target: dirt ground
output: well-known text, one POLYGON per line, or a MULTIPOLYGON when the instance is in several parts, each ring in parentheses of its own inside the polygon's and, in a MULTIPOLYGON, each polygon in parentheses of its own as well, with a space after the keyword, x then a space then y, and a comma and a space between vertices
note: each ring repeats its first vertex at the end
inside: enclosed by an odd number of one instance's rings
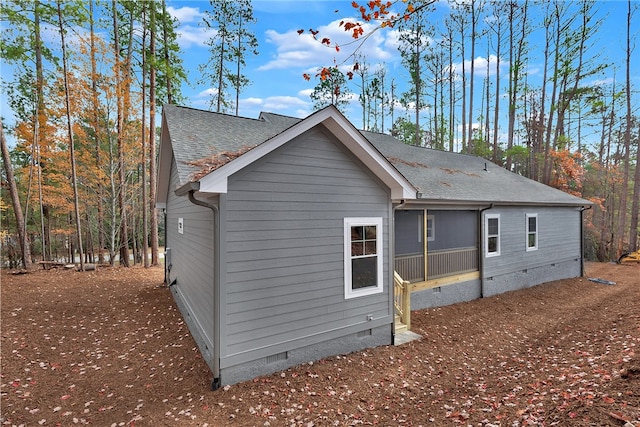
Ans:
POLYGON ((162 287, 162 268, 104 268, 84 273, 60 269, 15 275, 3 270, 1 278, 1 322, 0 425, 38 426, 86 424, 98 426, 151 426, 174 425, 199 426, 293 426, 399 425, 416 426, 640 426, 640 265, 587 264, 587 275, 617 282, 611 286, 582 278, 559 281, 482 300, 414 312, 412 329, 424 338, 396 347, 382 347, 310 363, 250 381, 210 391, 211 376, 166 287, 162 287))

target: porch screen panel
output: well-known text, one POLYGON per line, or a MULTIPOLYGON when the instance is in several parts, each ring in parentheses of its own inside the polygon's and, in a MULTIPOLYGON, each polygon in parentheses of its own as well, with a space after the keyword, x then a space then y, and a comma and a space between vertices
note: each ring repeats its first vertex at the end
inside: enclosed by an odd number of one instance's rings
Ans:
POLYGON ((427 276, 428 280, 470 272, 478 270, 478 211, 438 210, 429 210, 428 215, 434 217, 434 239, 428 242, 428 265, 427 276))
POLYGON ((395 212, 395 237, 396 235, 395 249, 396 255, 404 255, 422 253, 424 248, 421 236, 422 235, 423 211, 413 210, 403 210, 395 212))
POLYGON ((400 210, 395 212, 395 271, 405 280, 415 282, 424 280, 424 246, 423 237, 424 233, 423 228, 423 210, 400 210))

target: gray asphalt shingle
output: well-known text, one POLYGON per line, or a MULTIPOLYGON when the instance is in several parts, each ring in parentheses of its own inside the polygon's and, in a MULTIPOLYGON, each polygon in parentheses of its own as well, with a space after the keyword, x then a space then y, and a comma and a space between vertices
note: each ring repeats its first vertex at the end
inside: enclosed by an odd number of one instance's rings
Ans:
MULTIPOLYGON (((587 205, 587 201, 508 171, 484 159, 473 156, 406 145, 389 135, 362 131, 363 136, 369 140, 421 194, 419 198, 433 202, 482 204, 496 203, 509 204, 587 205)), ((259 145, 301 121, 301 119, 270 113, 261 113, 259 120, 170 105, 164 105, 164 112, 177 166, 181 185, 186 184, 200 168, 189 163, 195 162, 222 152, 234 152, 259 145)))
POLYGON ((465 154, 448 152, 403 144, 390 135, 367 132, 362 133, 422 194, 421 198, 432 201, 517 204, 585 205, 590 203, 585 200, 511 172, 485 159, 465 154))

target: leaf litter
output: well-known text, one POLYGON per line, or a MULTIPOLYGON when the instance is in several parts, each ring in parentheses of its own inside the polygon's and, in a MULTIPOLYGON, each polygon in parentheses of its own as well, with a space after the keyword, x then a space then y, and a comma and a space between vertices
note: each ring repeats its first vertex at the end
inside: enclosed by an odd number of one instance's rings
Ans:
POLYGON ((50 270, 15 276, 2 272, 1 316, 2 324, 0 391, 2 400, 1 425, 102 425, 110 427, 171 424, 193 426, 241 425, 272 426, 415 425, 432 426, 582 426, 599 425, 640 426, 640 302, 639 265, 587 264, 589 274, 617 281, 617 286, 602 286, 579 277, 480 300, 412 313, 412 329, 424 338, 399 346, 386 346, 312 362, 256 379, 210 391, 211 375, 184 323, 168 289, 158 287, 163 278, 162 268, 101 268, 92 272, 50 270))

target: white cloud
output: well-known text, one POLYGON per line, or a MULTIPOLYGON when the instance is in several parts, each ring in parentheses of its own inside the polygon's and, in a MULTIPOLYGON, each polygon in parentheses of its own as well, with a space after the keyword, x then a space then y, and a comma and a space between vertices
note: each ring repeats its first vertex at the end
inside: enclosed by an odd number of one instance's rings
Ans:
POLYGON ((487 61, 487 57, 478 57, 475 59, 474 68, 475 66, 474 73, 479 77, 487 77, 487 64, 489 67, 488 71, 490 76, 495 76, 496 72, 496 66, 500 67, 501 75, 503 69, 508 67, 508 62, 503 60, 498 60, 497 55, 490 55, 487 61))
POLYGON ((217 94, 217 88, 208 88, 208 89, 201 91, 194 97, 200 99, 205 98, 209 98, 217 94))
MULTIPOLYGON (((487 75, 487 57, 477 56, 474 61, 474 78, 485 78, 487 75)), ((496 72, 496 63, 498 59, 496 55, 490 55, 488 60, 489 64, 489 75, 494 76, 496 72)), ((453 66, 454 72, 458 75, 462 75, 462 63, 455 63, 453 66)), ((470 74, 471 68, 471 60, 464 60, 464 67, 465 74, 470 74)), ((503 70, 508 67, 508 61, 500 60, 498 65, 499 65, 501 71, 501 75, 504 75, 503 70)))
POLYGON ((178 43, 181 49, 186 49, 192 46, 206 46, 206 42, 215 35, 215 30, 203 28, 205 27, 186 25, 181 25, 176 31, 178 39, 178 43))
POLYGON ((262 98, 250 97, 251 98, 246 98, 240 101, 246 106, 249 107, 259 107, 264 104, 262 103, 264 102, 262 98))
POLYGON ((176 31, 179 45, 181 49, 187 49, 193 46, 206 46, 206 42, 215 34, 215 30, 206 28, 200 25, 205 14, 201 12, 199 8, 186 6, 179 8, 175 8, 170 6, 166 8, 170 15, 178 21, 179 25, 176 31))
MULTIPOLYGON (((336 20, 327 25, 319 27, 316 40, 307 30, 302 35, 293 30, 282 33, 272 30, 266 30, 265 35, 266 42, 276 46, 276 54, 265 64, 259 67, 259 71, 294 68, 298 69, 317 68, 335 63, 340 64, 347 60, 354 50, 366 57, 369 62, 374 62, 390 60, 395 50, 394 43, 387 44, 384 32, 373 32, 367 40, 362 39, 356 40, 352 38, 350 33, 345 31, 339 24, 341 20, 336 20), (330 47, 320 42, 324 38, 328 38, 331 42, 330 47), (340 50, 335 49, 336 43, 340 50)), ((374 28, 371 24, 363 24, 366 35, 374 28)))
POLYGON ((263 106, 267 111, 282 111, 297 107, 305 107, 309 103, 297 97, 289 96, 272 96, 264 99, 263 106))
POLYGON ((176 8, 171 6, 167 6, 167 11, 172 17, 178 20, 178 22, 182 24, 190 22, 199 22, 204 15, 198 8, 184 6, 186 7, 176 8))
POLYGON ((264 98, 252 97, 240 99, 240 108, 241 114, 250 117, 256 116, 261 111, 276 113, 296 117, 305 117, 310 113, 311 103, 297 96, 276 95, 264 98))

